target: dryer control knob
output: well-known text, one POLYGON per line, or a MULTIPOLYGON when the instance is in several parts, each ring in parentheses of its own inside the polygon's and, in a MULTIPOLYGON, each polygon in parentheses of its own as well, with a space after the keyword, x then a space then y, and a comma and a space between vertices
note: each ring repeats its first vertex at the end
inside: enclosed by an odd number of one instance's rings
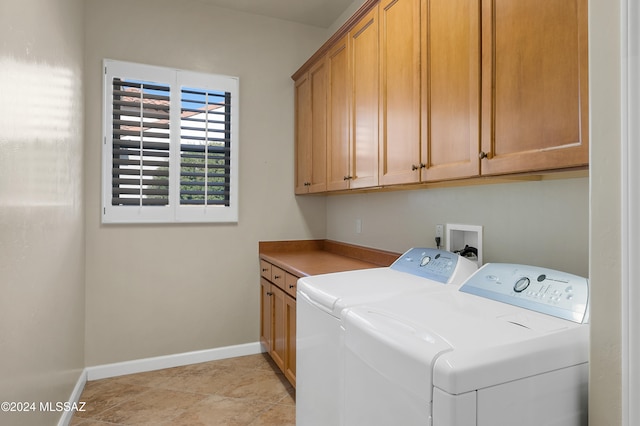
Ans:
POLYGON ((515 284, 513 288, 515 292, 519 293, 526 289, 529 286, 530 282, 529 278, 525 277, 521 277, 515 284))

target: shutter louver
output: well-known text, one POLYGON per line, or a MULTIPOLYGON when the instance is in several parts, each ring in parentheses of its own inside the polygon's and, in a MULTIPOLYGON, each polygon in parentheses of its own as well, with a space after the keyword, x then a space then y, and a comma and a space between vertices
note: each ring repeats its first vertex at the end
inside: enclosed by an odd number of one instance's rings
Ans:
POLYGON ((125 80, 113 78, 113 105, 112 132, 113 136, 112 167, 112 205, 145 206, 165 206, 169 204, 170 94, 170 86, 164 84, 125 80))
POLYGON ((181 88, 180 166, 180 205, 214 205, 229 206, 230 200, 231 127, 231 96, 229 92, 212 91, 190 88, 181 88))

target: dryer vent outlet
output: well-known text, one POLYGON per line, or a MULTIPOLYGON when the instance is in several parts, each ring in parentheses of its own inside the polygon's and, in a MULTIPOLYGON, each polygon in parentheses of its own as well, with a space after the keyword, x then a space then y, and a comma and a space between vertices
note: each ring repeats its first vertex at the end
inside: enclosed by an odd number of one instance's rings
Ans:
POLYGON ((482 247, 483 235, 483 227, 480 225, 448 224, 446 226, 445 250, 457 253, 464 253, 468 255, 473 254, 472 258, 477 261, 478 267, 483 266, 483 251, 482 247))

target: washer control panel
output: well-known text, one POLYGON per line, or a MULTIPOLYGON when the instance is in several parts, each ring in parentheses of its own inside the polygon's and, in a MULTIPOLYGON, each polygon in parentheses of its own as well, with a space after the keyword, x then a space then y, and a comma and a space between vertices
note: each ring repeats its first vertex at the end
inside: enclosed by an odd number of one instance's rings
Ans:
POLYGON ((391 268, 397 270, 426 278, 442 283, 448 283, 455 273, 458 263, 461 259, 458 255, 448 251, 430 248, 412 248, 399 257, 391 266, 391 268))
POLYGON ((460 291, 476 295, 580 323, 588 323, 588 310, 589 294, 588 279, 564 272, 539 267, 515 264, 490 263, 483 266, 462 285, 460 291))

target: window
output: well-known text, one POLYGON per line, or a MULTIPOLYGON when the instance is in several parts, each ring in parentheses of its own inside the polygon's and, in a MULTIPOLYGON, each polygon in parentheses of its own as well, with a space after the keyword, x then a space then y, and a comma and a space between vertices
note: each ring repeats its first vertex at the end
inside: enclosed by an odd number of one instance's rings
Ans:
POLYGON ((238 222, 238 78, 205 74, 109 60, 104 60, 103 199, 102 223, 238 222))

